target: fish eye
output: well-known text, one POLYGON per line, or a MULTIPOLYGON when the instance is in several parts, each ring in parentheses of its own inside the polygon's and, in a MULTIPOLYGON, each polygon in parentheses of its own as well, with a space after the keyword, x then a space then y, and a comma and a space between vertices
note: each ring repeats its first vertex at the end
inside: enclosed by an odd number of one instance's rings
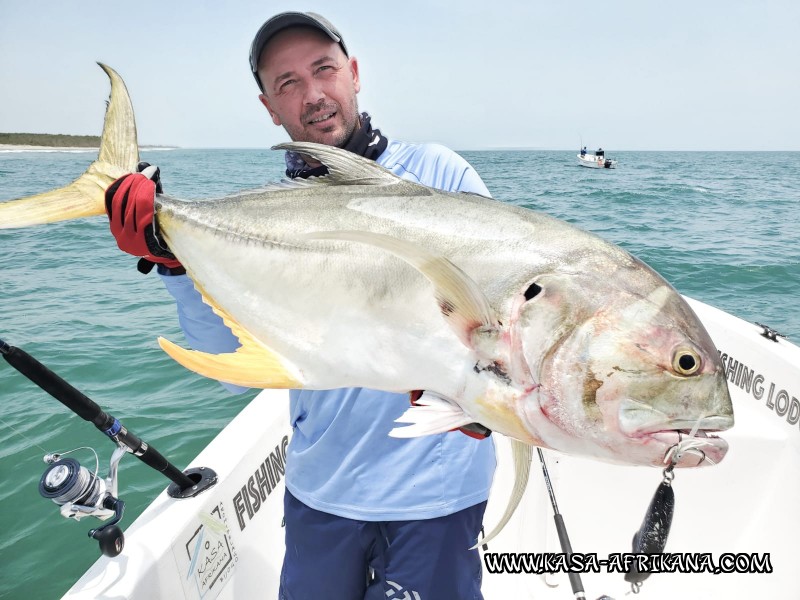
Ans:
POLYGON ((691 349, 683 348, 678 350, 677 350, 673 357, 673 361, 672 365, 674 369, 678 374, 686 376, 696 373, 701 368, 701 359, 697 352, 691 349))
POLYGON ((524 295, 526 301, 530 300, 539 294, 542 290, 541 286, 535 283, 531 283, 525 292, 524 295))

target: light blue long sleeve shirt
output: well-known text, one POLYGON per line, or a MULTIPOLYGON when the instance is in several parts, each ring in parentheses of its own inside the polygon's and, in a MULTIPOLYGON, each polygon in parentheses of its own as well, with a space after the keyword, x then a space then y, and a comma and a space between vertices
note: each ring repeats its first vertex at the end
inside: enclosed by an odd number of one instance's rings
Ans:
MULTIPOLYGON (((395 421, 409 407, 409 396, 362 388, 347 388, 331 390, 290 390, 290 415, 293 434, 287 449, 286 486, 296 498, 312 508, 347 518, 370 521, 426 519, 448 515, 488 499, 495 463, 493 439, 476 440, 459 432, 450 432, 406 440, 388 437, 395 421)), ((471 192, 489 196, 487 188, 474 170, 464 159, 445 147, 434 144, 411 144, 390 140, 377 162, 400 177, 442 190, 471 192)), ((202 300, 187 276, 161 276, 168 290, 177 301, 179 321, 189 345, 196 349, 213 353, 231 352, 239 346, 238 340, 202 300)), ((232 391, 244 390, 224 383, 232 391)))

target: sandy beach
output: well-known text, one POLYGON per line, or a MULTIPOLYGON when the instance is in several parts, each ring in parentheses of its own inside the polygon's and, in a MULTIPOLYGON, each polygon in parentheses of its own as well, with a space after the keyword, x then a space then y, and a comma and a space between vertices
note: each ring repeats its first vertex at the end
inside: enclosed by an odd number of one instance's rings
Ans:
MULTIPOLYGON (((58 146, 19 145, 11 144, 0 144, 0 152, 66 152, 75 153, 82 152, 95 154, 99 151, 99 147, 58 146)), ((145 145, 138 148, 141 150, 174 150, 178 148, 177 146, 149 146, 145 145)))

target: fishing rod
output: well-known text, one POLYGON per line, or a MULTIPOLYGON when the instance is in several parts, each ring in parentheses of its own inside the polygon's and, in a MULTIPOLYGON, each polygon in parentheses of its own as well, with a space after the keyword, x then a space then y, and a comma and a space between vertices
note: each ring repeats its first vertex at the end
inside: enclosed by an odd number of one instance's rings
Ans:
POLYGON ((124 545, 124 536, 118 524, 123 517, 124 503, 117 495, 119 461, 128 452, 172 481, 166 492, 172 498, 191 498, 217 483, 216 473, 212 469, 201 467, 180 471, 154 448, 130 431, 115 417, 105 412, 93 401, 25 351, 0 339, 0 353, 9 364, 84 420, 90 422, 117 445, 110 460, 108 475, 104 478, 98 477, 99 461, 95 452, 97 467, 93 475, 75 459, 62 457, 70 452, 45 454, 44 460, 49 465, 42 476, 39 486, 40 494, 61 506, 61 516, 78 520, 86 516, 94 516, 102 520, 112 519, 107 524, 89 531, 89 536, 97 540, 104 555, 113 557, 120 553, 124 545))
MULTIPOLYGON (((675 504, 675 498, 672 483, 674 476, 674 469, 683 453, 698 452, 694 447, 695 427, 686 439, 682 439, 668 451, 665 461, 668 466, 663 470, 663 477, 648 507, 640 527, 634 535, 632 541, 632 555, 637 556, 660 554, 664 552, 671 527, 675 504)), ((573 552, 563 519, 559 511, 542 450, 537 447, 547 489, 554 512, 554 519, 561 547, 568 561, 573 552)), ((640 570, 639 563, 633 561, 624 576, 624 580, 631 584, 631 591, 638 595, 644 581, 652 574, 649 570, 640 570)), ((567 573, 576 600, 585 600, 585 594, 579 574, 571 571, 567 573)), ((604 595, 599 600, 603 600, 609 597, 604 595)), ((705 456, 699 451, 700 456, 705 460, 705 456)))
MULTIPOLYGON (((568 563, 573 552, 564 522, 563 517, 559 511, 543 453, 541 448, 536 447, 539 457, 547 489, 554 512, 554 520, 560 543, 561 548, 565 555, 568 563)), ((569 570, 568 575, 573 594, 576 600, 585 600, 585 593, 579 573, 569 570)))

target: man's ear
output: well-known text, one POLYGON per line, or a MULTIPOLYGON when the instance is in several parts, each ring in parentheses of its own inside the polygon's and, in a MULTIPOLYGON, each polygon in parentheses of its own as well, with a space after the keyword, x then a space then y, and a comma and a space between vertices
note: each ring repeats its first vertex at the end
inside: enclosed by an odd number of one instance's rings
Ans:
POLYGON ((358 63, 356 57, 350 57, 348 63, 349 61, 349 66, 353 79, 354 85, 354 89, 357 94, 360 90, 360 81, 358 67, 358 63))
POLYGON ((259 99, 269 113, 274 124, 280 126, 282 123, 279 116, 272 108, 268 98, 263 94, 259 94, 259 99))

